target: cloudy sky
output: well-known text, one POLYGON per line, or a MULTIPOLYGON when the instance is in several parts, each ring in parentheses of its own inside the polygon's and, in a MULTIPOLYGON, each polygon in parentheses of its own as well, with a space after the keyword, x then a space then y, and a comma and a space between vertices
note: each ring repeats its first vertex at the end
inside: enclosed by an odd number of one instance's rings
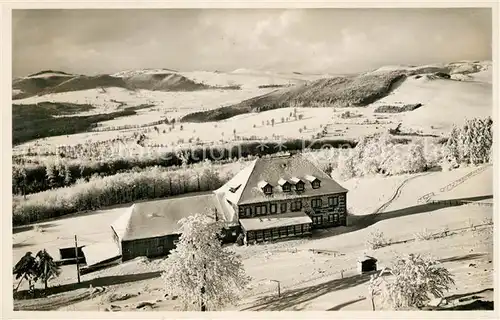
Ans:
POLYGON ((87 74, 105 73, 138 68, 168 68, 185 71, 198 70, 214 70, 229 71, 240 68, 286 71, 346 73, 362 71, 390 64, 422 64, 436 62, 448 62, 466 59, 476 60, 491 59, 491 11, 487 9, 376 9, 234 10, 170 10, 166 9, 118 10, 13 10, 13 76, 21 76, 48 69, 87 74))

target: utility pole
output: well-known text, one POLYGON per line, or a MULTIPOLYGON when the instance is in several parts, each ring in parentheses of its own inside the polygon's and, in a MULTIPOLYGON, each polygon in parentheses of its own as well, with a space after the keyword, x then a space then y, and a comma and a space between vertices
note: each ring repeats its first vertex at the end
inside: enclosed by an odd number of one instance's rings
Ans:
POLYGON ((204 280, 204 284, 201 289, 201 311, 204 312, 206 311, 206 306, 204 300, 205 289, 206 275, 206 264, 204 264, 204 273, 203 278, 204 280))
POLYGON ((269 281, 276 282, 278 286, 277 288, 278 290, 278 297, 280 297, 280 281, 276 280, 272 280, 272 279, 269 281))
POLYGON ((75 235, 75 247, 76 263, 77 275, 78 283, 80 283, 80 277, 79 260, 78 250, 77 239, 77 235, 75 235))

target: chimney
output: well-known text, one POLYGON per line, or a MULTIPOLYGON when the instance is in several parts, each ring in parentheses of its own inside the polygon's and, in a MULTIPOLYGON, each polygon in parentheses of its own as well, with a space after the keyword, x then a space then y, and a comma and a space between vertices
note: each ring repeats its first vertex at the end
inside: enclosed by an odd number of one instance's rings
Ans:
POLYGON ((217 222, 218 221, 218 217, 217 210, 215 207, 214 209, 213 212, 214 210, 215 221, 217 222))

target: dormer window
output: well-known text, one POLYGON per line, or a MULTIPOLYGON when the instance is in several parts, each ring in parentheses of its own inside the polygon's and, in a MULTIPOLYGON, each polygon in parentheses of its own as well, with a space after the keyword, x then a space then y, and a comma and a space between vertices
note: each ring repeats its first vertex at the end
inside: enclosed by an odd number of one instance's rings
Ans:
POLYGON ((281 187, 283 192, 290 192, 291 190, 291 185, 288 181, 284 179, 280 179, 278 182, 278 183, 281 187))
POLYGON ((258 186, 264 193, 265 194, 269 195, 272 194, 272 186, 267 182, 263 180, 258 183, 258 186))
POLYGON ((304 177, 306 180, 310 182, 313 189, 317 189, 320 188, 321 181, 317 178, 313 176, 309 175, 308 175, 304 177))
POLYGON ((304 182, 301 181, 297 183, 296 186, 296 190, 299 191, 304 191, 305 187, 305 186, 304 182))
POLYGON ((265 194, 272 194, 272 187, 269 185, 268 185, 264 187, 263 190, 265 194))
POLYGON ((305 187, 305 183, 303 181, 296 177, 292 177, 290 180, 290 181, 294 186, 295 184, 296 191, 304 191, 305 187))

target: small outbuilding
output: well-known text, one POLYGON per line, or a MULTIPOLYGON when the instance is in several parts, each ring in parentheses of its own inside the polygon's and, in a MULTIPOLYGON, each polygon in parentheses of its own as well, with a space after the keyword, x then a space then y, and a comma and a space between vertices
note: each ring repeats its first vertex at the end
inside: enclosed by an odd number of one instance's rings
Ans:
POLYGON ((357 265, 358 273, 361 274, 377 271, 377 259, 374 259, 376 258, 369 256, 365 255, 357 259, 357 265))

